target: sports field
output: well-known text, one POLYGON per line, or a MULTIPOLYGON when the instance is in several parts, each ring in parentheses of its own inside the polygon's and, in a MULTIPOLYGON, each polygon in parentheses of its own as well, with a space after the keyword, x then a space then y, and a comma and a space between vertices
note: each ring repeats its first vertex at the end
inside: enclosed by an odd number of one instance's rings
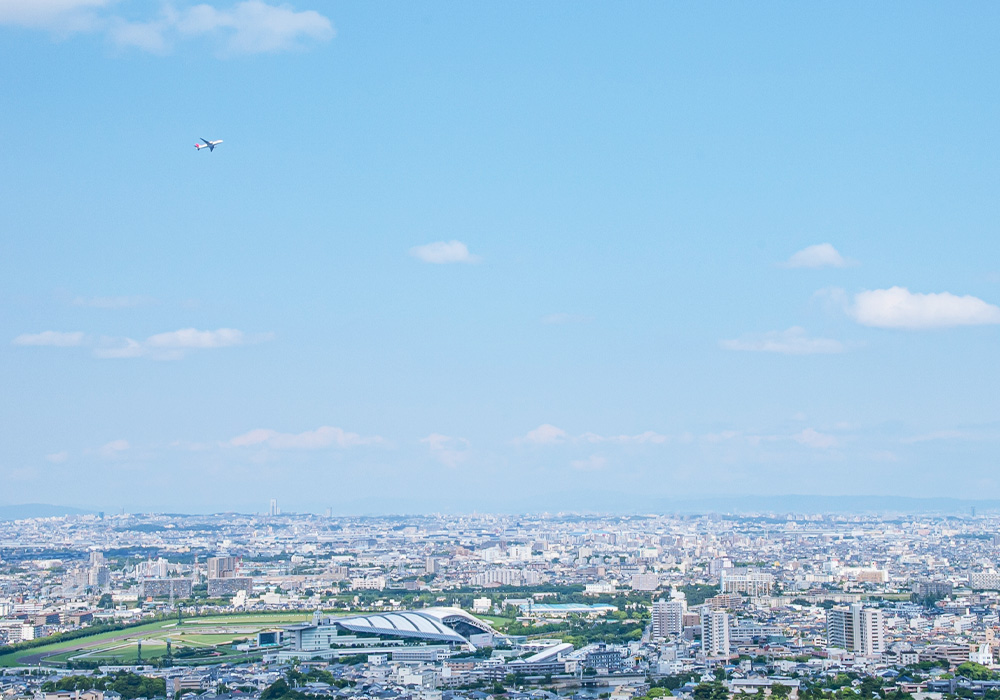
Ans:
POLYGON ((310 619, 310 612, 258 615, 226 615, 184 619, 180 625, 176 620, 165 620, 146 624, 124 630, 112 631, 72 640, 54 643, 0 656, 0 666, 50 665, 55 666, 63 665, 70 661, 87 661, 101 663, 135 663, 138 656, 138 644, 142 644, 142 660, 147 661, 165 655, 169 639, 175 664, 235 661, 246 654, 231 649, 234 640, 254 638, 259 631, 310 619))

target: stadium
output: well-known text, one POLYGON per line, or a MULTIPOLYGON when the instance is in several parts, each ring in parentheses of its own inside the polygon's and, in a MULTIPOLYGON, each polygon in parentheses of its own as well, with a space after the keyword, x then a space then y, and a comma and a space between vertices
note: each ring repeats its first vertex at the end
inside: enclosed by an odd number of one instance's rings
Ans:
POLYGON ((453 644, 468 644, 474 647, 492 644, 492 638, 500 635, 489 624, 458 608, 448 607, 435 607, 422 610, 372 614, 336 619, 333 623, 343 630, 357 634, 373 634, 384 637, 414 638, 429 641, 445 642, 453 644))

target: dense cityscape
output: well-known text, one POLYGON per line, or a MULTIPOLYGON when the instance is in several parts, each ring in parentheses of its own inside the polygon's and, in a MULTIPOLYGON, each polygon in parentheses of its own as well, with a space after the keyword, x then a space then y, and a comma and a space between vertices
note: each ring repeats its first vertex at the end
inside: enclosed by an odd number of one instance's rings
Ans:
POLYGON ((764 696, 899 698, 997 697, 1000 692, 998 521, 995 516, 725 515, 503 515, 352 517, 282 514, 273 500, 267 514, 166 515, 98 514, 0 522, 0 691, 5 698, 108 700, 169 697, 304 697, 446 699, 601 697, 623 700, 671 695, 706 700, 747 693, 764 696))

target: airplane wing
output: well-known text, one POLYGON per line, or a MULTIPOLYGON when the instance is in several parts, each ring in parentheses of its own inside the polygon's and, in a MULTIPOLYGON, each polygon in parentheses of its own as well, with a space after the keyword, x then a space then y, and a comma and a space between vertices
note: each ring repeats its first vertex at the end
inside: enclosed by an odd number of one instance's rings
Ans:
POLYGON ((207 145, 211 146, 211 142, 203 138, 199 139, 207 145))

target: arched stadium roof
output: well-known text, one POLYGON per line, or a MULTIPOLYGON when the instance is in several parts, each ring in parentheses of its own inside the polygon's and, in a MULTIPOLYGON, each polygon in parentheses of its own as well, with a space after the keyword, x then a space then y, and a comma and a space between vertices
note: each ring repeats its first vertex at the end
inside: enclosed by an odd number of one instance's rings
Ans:
POLYGON ((344 629, 351 632, 410 638, 415 638, 459 644, 471 644, 469 637, 474 634, 487 633, 497 635, 498 633, 487 623, 458 608, 444 607, 436 607, 418 610, 391 612, 339 618, 335 619, 335 624, 344 629))

